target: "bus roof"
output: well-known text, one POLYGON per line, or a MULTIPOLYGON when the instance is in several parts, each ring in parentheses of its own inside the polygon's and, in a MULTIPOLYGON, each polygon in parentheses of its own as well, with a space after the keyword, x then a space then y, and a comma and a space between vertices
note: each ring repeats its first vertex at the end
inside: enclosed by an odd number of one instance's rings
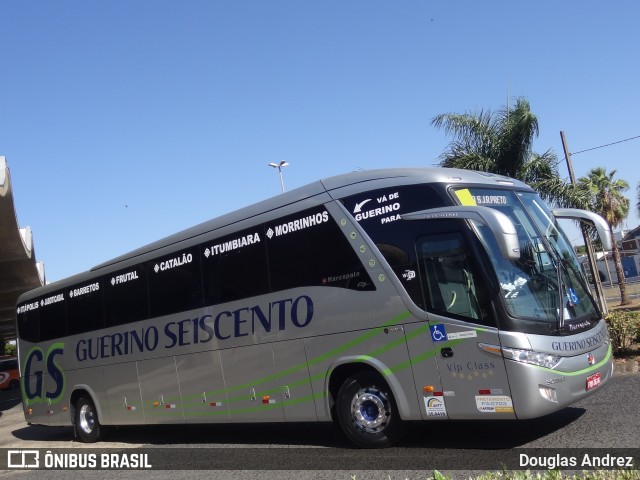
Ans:
MULTIPOLYGON (((207 221, 154 242, 92 267, 90 271, 95 272, 170 246, 199 236, 207 233, 307 199, 318 197, 318 203, 323 203, 331 199, 331 192, 349 187, 350 195, 368 190, 396 184, 425 183, 449 183, 495 185, 511 186, 519 189, 532 190, 527 185, 517 180, 491 173, 449 168, 433 167, 429 168, 397 168, 357 171, 323 179, 207 221)), ((65 284, 78 281, 80 276, 87 279, 86 272, 68 278, 40 288, 39 291, 59 288, 65 284)), ((338 195, 339 199, 345 195, 338 195)))

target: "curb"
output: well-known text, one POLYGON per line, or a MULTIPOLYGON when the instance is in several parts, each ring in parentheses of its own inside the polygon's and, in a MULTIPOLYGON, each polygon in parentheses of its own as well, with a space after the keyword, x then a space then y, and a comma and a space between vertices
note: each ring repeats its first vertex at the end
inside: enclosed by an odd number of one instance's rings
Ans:
POLYGON ((618 363, 614 363, 614 374, 632 374, 640 372, 640 363, 636 360, 629 360, 627 361, 622 361, 618 363))

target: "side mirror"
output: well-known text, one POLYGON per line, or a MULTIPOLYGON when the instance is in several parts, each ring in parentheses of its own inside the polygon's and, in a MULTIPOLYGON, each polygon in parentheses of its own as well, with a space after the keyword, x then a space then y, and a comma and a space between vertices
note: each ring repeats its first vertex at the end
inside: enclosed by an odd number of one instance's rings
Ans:
POLYGON ((451 206, 424 210, 401 215, 402 220, 425 220, 448 219, 475 220, 487 226, 493 232, 501 252, 504 257, 510 260, 518 260, 520 257, 520 251, 518 238, 516 229, 513 223, 506 215, 495 209, 483 206, 451 206))
POLYGON ((556 219, 569 219, 585 221, 593 224, 597 231, 604 249, 608 251, 612 249, 612 241, 609 226, 603 218, 597 214, 589 211, 578 209, 553 209, 552 213, 556 219))

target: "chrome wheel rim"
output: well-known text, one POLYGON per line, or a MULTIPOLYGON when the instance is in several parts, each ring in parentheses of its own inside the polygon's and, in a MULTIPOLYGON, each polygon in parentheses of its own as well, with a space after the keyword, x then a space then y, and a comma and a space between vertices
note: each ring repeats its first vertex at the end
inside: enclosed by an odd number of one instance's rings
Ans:
POLYGON ((374 388, 365 388, 358 391, 355 395, 352 401, 351 406, 352 417, 357 427, 369 433, 375 433, 383 430, 388 424, 391 417, 391 413, 388 400, 384 393, 374 388))
POLYGON ((93 410, 87 405, 83 405, 80 410, 79 415, 79 425, 83 432, 89 434, 93 431, 95 423, 95 419, 93 410))

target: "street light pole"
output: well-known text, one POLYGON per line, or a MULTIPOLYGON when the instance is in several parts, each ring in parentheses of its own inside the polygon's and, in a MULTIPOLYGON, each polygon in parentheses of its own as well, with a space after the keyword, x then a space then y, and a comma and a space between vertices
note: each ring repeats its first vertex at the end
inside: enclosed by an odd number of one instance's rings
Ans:
POLYGON ((278 163, 274 163, 272 162, 268 164, 270 166, 278 169, 280 180, 282 192, 283 194, 285 190, 284 186, 282 171, 282 167, 285 167, 289 165, 285 160, 282 160, 278 163))

